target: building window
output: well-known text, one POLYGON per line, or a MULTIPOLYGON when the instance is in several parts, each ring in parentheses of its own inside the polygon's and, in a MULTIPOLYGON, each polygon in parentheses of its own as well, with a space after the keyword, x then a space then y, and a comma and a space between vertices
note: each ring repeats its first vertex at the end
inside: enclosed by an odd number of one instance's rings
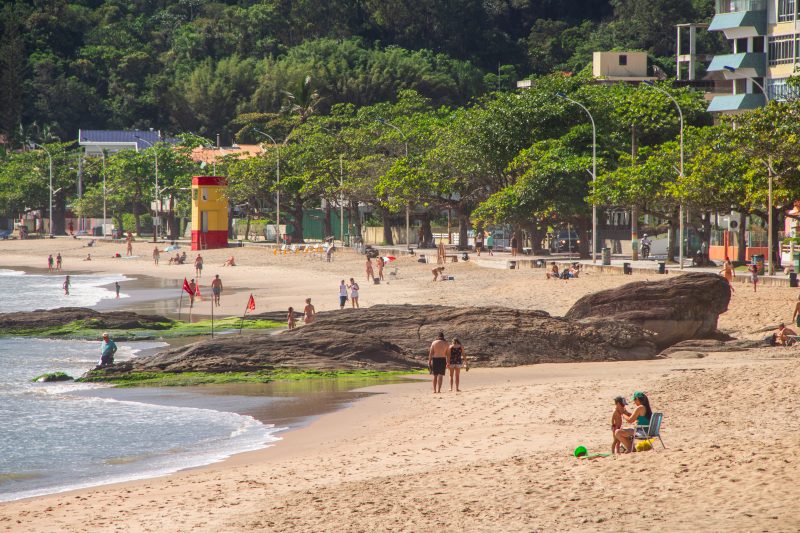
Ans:
POLYGON ((777 17, 778 22, 790 22, 794 20, 795 4, 795 0, 778 0, 778 4, 777 17))
POLYGON ((770 65, 789 64, 794 63, 794 45, 796 40, 796 36, 792 34, 772 37, 769 37, 768 53, 770 65))
POLYGON ((207 201, 208 199, 208 188, 204 187, 201 189, 202 199, 203 201, 207 201))
POLYGON ((769 79, 766 86, 768 98, 771 100, 777 100, 781 101, 794 99, 798 96, 794 88, 793 88, 787 84, 787 78, 776 78, 774 79, 769 79))
POLYGON ((619 55, 618 57, 618 61, 620 66, 626 66, 627 64, 627 55, 619 55))

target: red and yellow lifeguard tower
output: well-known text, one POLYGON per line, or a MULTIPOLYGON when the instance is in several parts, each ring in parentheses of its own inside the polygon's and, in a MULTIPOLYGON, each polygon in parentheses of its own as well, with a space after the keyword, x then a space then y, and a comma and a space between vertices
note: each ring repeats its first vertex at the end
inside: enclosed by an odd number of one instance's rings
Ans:
POLYGON ((192 209, 191 228, 192 250, 199 250, 219 248, 226 248, 228 244, 228 214, 227 181, 225 177, 209 176, 193 176, 192 181, 192 209))

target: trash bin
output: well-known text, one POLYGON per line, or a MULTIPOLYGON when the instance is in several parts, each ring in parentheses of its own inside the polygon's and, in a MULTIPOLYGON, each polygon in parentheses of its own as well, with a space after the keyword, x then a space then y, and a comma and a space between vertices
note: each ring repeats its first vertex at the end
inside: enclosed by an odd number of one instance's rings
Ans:
POLYGON ((623 273, 627 275, 631 275, 632 274, 632 270, 631 263, 629 262, 625 262, 623 265, 623 273))
POLYGON ((601 250, 601 261, 602 265, 607 266, 611 264, 611 249, 607 247, 603 247, 601 250))
POLYGON ((664 262, 659 262, 658 265, 658 273, 661 274, 665 274, 666 272, 666 263, 664 262))
POLYGON ((764 275, 764 255, 753 255, 751 259, 751 264, 756 265, 757 267, 757 271, 759 275, 764 275))
POLYGON ((795 272, 790 272, 789 275, 790 287, 797 288, 798 286, 798 274, 795 272))

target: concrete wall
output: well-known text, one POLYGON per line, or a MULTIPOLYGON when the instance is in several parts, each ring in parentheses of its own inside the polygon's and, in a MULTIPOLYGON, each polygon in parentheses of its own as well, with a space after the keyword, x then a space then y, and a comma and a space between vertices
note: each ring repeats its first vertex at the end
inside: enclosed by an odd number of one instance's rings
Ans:
POLYGON ((593 52, 593 77, 647 77, 647 52, 593 52), (620 65, 620 56, 626 56, 626 65, 620 65))

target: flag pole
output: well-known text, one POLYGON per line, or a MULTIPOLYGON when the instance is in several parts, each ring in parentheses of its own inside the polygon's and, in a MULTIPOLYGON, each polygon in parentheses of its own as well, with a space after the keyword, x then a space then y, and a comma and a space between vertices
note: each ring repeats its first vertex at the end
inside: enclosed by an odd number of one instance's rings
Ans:
POLYGON ((180 321, 181 317, 182 306, 182 302, 184 291, 183 287, 182 286, 181 290, 179 306, 178 320, 180 321))
POLYGON ((245 310, 240 322, 240 328, 239 333, 241 336, 243 325, 243 321, 250 307, 250 303, 252 300, 252 293, 251 293, 246 304, 245 310))

